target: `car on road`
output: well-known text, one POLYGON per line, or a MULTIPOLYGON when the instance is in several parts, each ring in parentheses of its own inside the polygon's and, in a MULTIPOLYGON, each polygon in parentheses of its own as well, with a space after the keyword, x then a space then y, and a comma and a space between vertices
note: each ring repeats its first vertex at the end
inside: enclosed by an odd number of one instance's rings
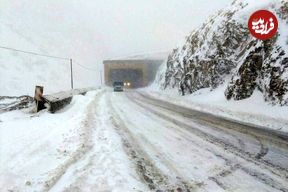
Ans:
POLYGON ((119 82, 114 82, 113 84, 114 92, 123 92, 124 90, 124 82, 118 81, 119 82))

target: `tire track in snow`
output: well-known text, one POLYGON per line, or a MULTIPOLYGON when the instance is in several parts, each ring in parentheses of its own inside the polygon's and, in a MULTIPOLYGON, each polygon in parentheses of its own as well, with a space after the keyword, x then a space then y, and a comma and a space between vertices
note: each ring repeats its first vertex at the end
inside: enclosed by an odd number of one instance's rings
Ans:
MULTIPOLYGON (((223 147, 227 146, 232 147, 233 151, 232 152, 236 150, 237 151, 243 155, 248 157, 254 159, 255 162, 261 163, 266 166, 269 167, 274 168, 270 171, 272 171, 275 169, 278 171, 274 173, 279 175, 278 172, 282 174, 280 174, 281 175, 285 177, 288 177, 288 168, 277 165, 263 159, 262 158, 268 153, 269 149, 268 145, 263 143, 265 143, 269 141, 269 140, 262 138, 261 135, 256 135, 256 133, 252 132, 252 133, 245 130, 243 130, 239 129, 238 131, 249 136, 253 135, 252 136, 253 138, 258 141, 260 147, 259 152, 255 153, 257 154, 252 154, 242 149, 221 140, 211 134, 204 132, 200 129, 194 126, 190 126, 189 130, 191 131, 195 131, 200 134, 211 139, 219 142, 222 143, 223 147)), ((189 125, 186 124, 170 116, 163 113, 159 112, 159 109, 163 109, 170 112, 175 113, 182 115, 183 115, 181 112, 175 111, 167 107, 164 108, 163 106, 155 104, 153 101, 149 102, 146 98, 145 100, 128 96, 132 100, 139 105, 140 105, 144 108, 153 112, 159 116, 180 124, 181 125, 186 125, 185 127, 189 126, 189 125), (158 110, 147 107, 147 104, 154 107, 158 108, 158 110)), ((281 144, 279 144, 280 142, 275 141, 271 139, 271 143, 277 144, 276 146, 280 145, 278 146, 288 149, 288 142, 284 140, 283 140, 281 144)), ((230 126, 233 130, 237 130, 238 129, 234 126, 230 126)), ((186 115, 190 119, 191 117, 194 122, 194 120, 195 119, 190 116, 186 115)), ((203 119, 203 121, 202 124, 206 124, 206 123, 203 119)), ((221 132, 222 130, 224 128, 221 128, 221 132)), ((195 117, 196 120, 198 118, 196 117, 195 117)), ((201 124, 198 125, 201 127, 201 124)), ((218 125, 215 127, 219 127, 218 125)), ((212 120, 211 123, 213 122, 212 120)))
MULTIPOLYGON (((221 140, 198 129, 180 121, 173 117, 157 110, 151 108, 151 104, 146 102, 142 103, 143 101, 136 100, 135 97, 127 96, 138 105, 143 108, 168 121, 172 122, 181 127, 193 133, 207 141, 229 151, 230 152, 248 161, 253 163, 258 166, 263 167, 268 170, 272 173, 286 180, 287 180, 287 171, 281 167, 276 166, 260 159, 267 154, 268 150, 265 150, 264 146, 260 141, 261 148, 258 154, 262 154, 262 157, 255 156, 245 152, 238 148, 232 145, 228 144, 221 140)), ((278 190, 283 191, 287 191, 286 187, 272 178, 268 175, 263 173, 256 172, 247 168, 240 166, 241 171, 242 170, 251 176, 256 178, 260 181, 278 190)), ((223 184, 217 179, 219 176, 212 177, 210 179, 214 181, 225 190, 229 188, 223 184)), ((238 169, 233 169, 233 165, 230 170, 224 172, 219 174, 225 176, 225 172, 232 172, 238 169)), ((231 164, 230 159, 228 164, 231 164)), ((221 156, 222 159, 226 159, 225 158, 221 156)), ((238 165, 235 167, 239 167, 238 165)), ((228 159, 225 160, 228 161, 228 159)))
POLYGON ((178 113, 203 123, 209 122, 216 125, 217 124, 229 126, 229 129, 235 130, 246 135, 253 134, 261 136, 261 139, 267 141, 276 145, 281 146, 288 148, 288 133, 283 132, 269 129, 264 127, 255 126, 255 125, 242 122, 236 120, 223 117, 219 117, 212 114, 192 109, 174 104, 167 101, 161 100, 140 92, 134 92, 147 101, 146 102, 158 107, 178 113))
POLYGON ((116 111, 113 105, 112 106, 111 96, 108 102, 111 110, 112 116, 112 121, 122 139, 123 145, 127 153, 135 164, 138 173, 151 190, 159 192, 167 191, 171 191, 188 192, 196 190, 198 184, 191 184, 185 181, 178 177, 176 182, 171 180, 169 176, 164 174, 161 170, 156 167, 153 162, 150 158, 148 154, 144 151, 133 136, 133 135, 126 126, 124 122, 116 111))
POLYGON ((71 157, 58 167, 54 170, 50 171, 49 176, 50 174, 50 178, 43 183, 45 183, 44 190, 42 191, 46 192, 50 191, 61 178, 65 173, 70 166, 74 164, 79 160, 92 149, 91 136, 91 131, 92 127, 91 122, 93 122, 94 116, 95 105, 97 105, 97 101, 98 101, 100 96, 105 92, 102 91, 98 93, 97 93, 93 100, 91 102, 88 106, 86 113, 86 118, 82 120, 82 124, 81 128, 83 131, 84 135, 82 135, 81 140, 82 145, 71 155, 71 157))
MULTIPOLYGON (((223 125, 217 124, 212 120, 207 119, 209 118, 202 118, 198 119, 199 115, 195 116, 192 120, 200 124, 204 124, 210 128, 211 129, 215 130, 220 131, 234 138, 238 142, 239 146, 239 147, 233 144, 233 146, 237 148, 245 153, 249 154, 250 156, 254 156, 258 159, 260 159, 264 157, 268 153, 269 149, 268 147, 264 145, 264 140, 262 139, 253 132, 245 132, 245 130, 240 130, 232 124, 234 123, 232 122, 231 121, 230 128, 228 129, 223 128, 223 125), (246 149, 246 145, 242 139, 241 139, 239 134, 243 134, 246 136, 244 137, 250 136, 260 144, 258 145, 260 148, 258 153, 249 152, 248 150, 244 150, 246 149), (237 134, 239 135, 234 135, 237 134)), ((144 103, 148 101, 149 104, 162 108, 164 107, 161 105, 155 104, 154 102, 150 102, 148 96, 146 99, 146 96, 138 92, 135 94, 140 95, 141 99, 137 97, 138 100, 144 102, 144 103), (146 101, 142 100, 145 99, 146 101)), ((184 117, 191 119, 191 115, 190 115, 176 111, 173 111, 180 114, 184 117)), ((163 108, 165 109, 170 111, 172 110, 168 107, 163 108)), ((130 97, 134 100, 136 100, 134 98, 130 97)), ((230 145, 232 144, 226 143, 230 145)))
POLYGON ((75 192, 84 191, 137 191, 141 192, 142 190, 147 191, 147 187, 139 179, 133 169, 131 172, 131 164, 128 157, 122 147, 122 142, 111 121, 111 117, 107 106, 106 95, 102 95, 98 100, 97 105, 93 105, 93 110, 88 112, 94 117, 92 122, 91 120, 91 136, 92 140, 91 145, 91 149, 67 169, 66 172, 54 186, 51 191, 75 192))

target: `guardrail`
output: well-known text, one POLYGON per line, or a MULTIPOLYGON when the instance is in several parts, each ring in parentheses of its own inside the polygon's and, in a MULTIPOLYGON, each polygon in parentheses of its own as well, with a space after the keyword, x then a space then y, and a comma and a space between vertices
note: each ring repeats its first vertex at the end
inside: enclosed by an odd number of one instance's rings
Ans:
POLYGON ((62 109, 66 106, 71 102, 74 95, 84 95, 89 91, 91 91, 95 89, 93 88, 87 88, 83 89, 74 89, 70 91, 65 91, 49 95, 47 95, 43 96, 43 97, 45 104, 45 105, 51 113, 55 113, 57 111, 62 109))

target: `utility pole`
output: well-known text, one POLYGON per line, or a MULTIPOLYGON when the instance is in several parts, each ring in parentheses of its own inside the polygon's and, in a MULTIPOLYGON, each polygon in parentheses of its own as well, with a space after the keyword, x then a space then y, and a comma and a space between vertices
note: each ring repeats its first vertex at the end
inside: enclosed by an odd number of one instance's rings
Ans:
POLYGON ((73 89, 73 63, 72 59, 70 59, 70 63, 71 73, 71 89, 73 89))

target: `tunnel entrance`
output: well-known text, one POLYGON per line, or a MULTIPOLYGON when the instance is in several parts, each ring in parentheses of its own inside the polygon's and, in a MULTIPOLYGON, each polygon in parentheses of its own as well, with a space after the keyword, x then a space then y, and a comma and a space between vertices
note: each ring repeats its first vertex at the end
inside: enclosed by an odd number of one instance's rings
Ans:
POLYGON ((135 69, 123 68, 121 69, 112 69, 110 70, 110 74, 109 79, 113 82, 119 81, 128 82, 130 83, 130 88, 136 88, 143 87, 143 70, 141 69, 135 69))
POLYGON ((109 86, 113 86, 113 82, 120 81, 126 82, 126 88, 138 88, 147 86, 149 83, 153 82, 157 71, 159 66, 162 64, 163 60, 149 60, 145 59, 143 60, 139 60, 135 59, 137 60, 105 60, 103 61, 104 67, 104 71, 105 85, 109 86), (130 82, 130 87, 129 85, 130 82))

